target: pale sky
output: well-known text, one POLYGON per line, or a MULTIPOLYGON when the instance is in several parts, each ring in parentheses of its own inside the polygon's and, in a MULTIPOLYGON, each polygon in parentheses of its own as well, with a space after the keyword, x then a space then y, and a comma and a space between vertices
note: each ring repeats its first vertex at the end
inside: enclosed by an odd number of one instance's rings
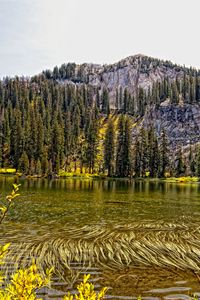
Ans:
POLYGON ((34 75, 48 68, 52 69, 56 65, 69 62, 81 63, 85 62, 102 63, 112 63, 128 56, 140 53, 150 56, 170 60, 179 64, 200 68, 200 0, 0 0, 0 77, 19 75, 34 75))

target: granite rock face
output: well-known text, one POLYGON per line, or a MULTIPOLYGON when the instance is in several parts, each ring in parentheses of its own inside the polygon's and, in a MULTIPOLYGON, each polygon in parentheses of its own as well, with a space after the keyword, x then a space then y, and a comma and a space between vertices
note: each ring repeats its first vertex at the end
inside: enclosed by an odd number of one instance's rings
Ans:
POLYGON ((138 88, 140 87, 147 91, 151 88, 153 84, 159 81, 163 81, 164 78, 168 78, 169 81, 182 78, 184 74, 183 68, 172 64, 171 62, 161 61, 139 54, 137 55, 128 57, 114 64, 108 65, 88 64, 76 65, 73 78, 70 78, 64 82, 67 83, 75 83, 80 82, 77 84, 88 84, 98 88, 101 95, 104 87, 107 89, 109 93, 110 105, 111 109, 116 109, 116 93, 121 89, 122 91, 126 88, 129 93, 133 95, 137 92, 138 88))
POLYGON ((97 72, 94 74, 89 75, 89 83, 94 86, 100 87, 101 92, 105 86, 109 92, 110 106, 112 109, 116 109, 116 91, 121 89, 123 90, 126 88, 131 94, 135 94, 139 86, 140 87, 147 91, 152 87, 153 83, 160 81, 162 81, 165 77, 172 81, 183 77, 184 73, 182 69, 178 67, 169 66, 164 63, 158 64, 152 61, 152 62, 147 61, 148 57, 141 55, 137 55, 126 58, 115 64, 99 68, 97 72))
POLYGON ((142 125, 147 128, 151 125, 154 127, 159 137, 162 129, 166 131, 172 149, 176 149, 178 145, 179 146, 185 146, 198 143, 200 140, 200 105, 190 105, 188 104, 183 106, 177 105, 176 106, 172 105, 160 106, 158 109, 154 108, 150 108, 145 114, 142 121, 142 125))

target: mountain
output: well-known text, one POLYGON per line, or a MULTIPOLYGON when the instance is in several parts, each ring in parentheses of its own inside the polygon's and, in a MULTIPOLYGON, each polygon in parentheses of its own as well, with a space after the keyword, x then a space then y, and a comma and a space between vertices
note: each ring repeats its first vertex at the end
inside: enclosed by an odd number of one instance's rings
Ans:
MULTIPOLYGON (((61 80, 60 82, 80 84, 82 83, 89 84, 96 87, 100 87, 101 93, 104 87, 108 90, 111 108, 115 109, 119 108, 116 102, 117 95, 117 91, 127 89, 127 91, 133 95, 136 94, 139 87, 143 88, 147 93, 149 88, 151 89, 156 82, 162 82, 165 78, 172 82, 177 79, 182 79, 185 73, 190 73, 189 69, 173 64, 168 61, 163 61, 139 54, 137 55, 128 57, 114 64, 101 66, 102 65, 88 64, 77 65, 75 64, 64 64, 58 69, 56 66, 53 71, 46 71, 43 73, 48 75, 46 77, 61 80)), ((123 109, 122 105, 120 108, 123 109)))
POLYGON ((57 66, 50 74, 49 78, 57 79, 59 83, 80 85, 85 84, 90 85, 98 89, 100 96, 102 96, 105 89, 108 93, 110 110, 124 112, 124 91, 128 93, 127 97, 130 97, 129 106, 133 106, 129 111, 131 115, 141 116, 140 124, 148 127, 150 123, 154 126, 158 135, 163 127, 167 132, 172 146, 192 144, 198 142, 200 129, 200 110, 199 106, 200 100, 200 83, 199 81, 200 71, 195 69, 185 67, 174 64, 169 61, 164 61, 139 54, 137 55, 128 57, 114 64, 101 66, 102 65, 88 64, 77 65, 75 64, 63 64, 58 70, 57 66), (147 94, 146 99, 142 99, 145 105, 143 116, 141 114, 141 109, 137 100, 139 92, 147 94), (152 89, 158 89, 158 95, 153 95, 154 98, 158 97, 158 103, 159 107, 155 107, 155 101, 150 101, 152 89))
POLYGON ((164 176, 165 172, 176 175, 187 174, 200 174, 200 153, 199 148, 200 134, 200 71, 193 68, 189 68, 139 54, 124 59, 114 64, 109 65, 85 64, 80 65, 73 63, 64 64, 51 70, 47 70, 31 78, 6 78, 0 82, 0 167, 11 166, 24 173, 35 174, 59 173, 61 169, 69 172, 84 171, 101 173, 107 172, 117 176, 145 176, 149 171, 151 176, 164 176))

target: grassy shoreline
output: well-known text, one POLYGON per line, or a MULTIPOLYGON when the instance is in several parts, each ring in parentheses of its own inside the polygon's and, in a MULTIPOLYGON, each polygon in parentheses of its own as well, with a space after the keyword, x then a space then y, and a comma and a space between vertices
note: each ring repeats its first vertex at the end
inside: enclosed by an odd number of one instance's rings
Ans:
POLYGON ((80 173, 70 172, 60 171, 59 174, 53 174, 49 176, 47 175, 36 175, 38 174, 30 175, 25 175, 16 171, 16 169, 12 168, 0 168, 0 175, 4 175, 2 176, 8 175, 22 177, 26 179, 48 178, 57 179, 62 178, 60 179, 67 178, 88 179, 107 179, 114 180, 112 179, 128 180, 132 180, 153 181, 161 181, 169 183, 199 183, 200 179, 197 177, 188 176, 178 177, 157 178, 153 178, 147 177, 146 178, 140 177, 129 177, 121 178, 113 176, 114 177, 108 177, 106 176, 108 175, 95 173, 96 174, 84 173, 80 173))

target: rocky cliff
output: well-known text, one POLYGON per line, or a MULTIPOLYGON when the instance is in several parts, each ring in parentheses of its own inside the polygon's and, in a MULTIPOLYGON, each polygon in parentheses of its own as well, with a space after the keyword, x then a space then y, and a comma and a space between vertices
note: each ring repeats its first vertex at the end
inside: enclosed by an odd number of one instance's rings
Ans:
POLYGON ((136 56, 131 56, 115 64, 106 66, 99 68, 97 73, 89 75, 89 83, 92 85, 101 87, 101 92, 104 87, 108 89, 110 101, 111 108, 116 109, 116 94, 120 89, 124 90, 126 88, 128 92, 134 95, 137 91, 139 87, 143 88, 147 92, 149 88, 151 89, 153 84, 157 82, 161 82, 164 78, 168 78, 171 81, 182 78, 184 74, 183 69, 168 62, 161 61, 157 60, 141 55, 134 55, 136 56))

